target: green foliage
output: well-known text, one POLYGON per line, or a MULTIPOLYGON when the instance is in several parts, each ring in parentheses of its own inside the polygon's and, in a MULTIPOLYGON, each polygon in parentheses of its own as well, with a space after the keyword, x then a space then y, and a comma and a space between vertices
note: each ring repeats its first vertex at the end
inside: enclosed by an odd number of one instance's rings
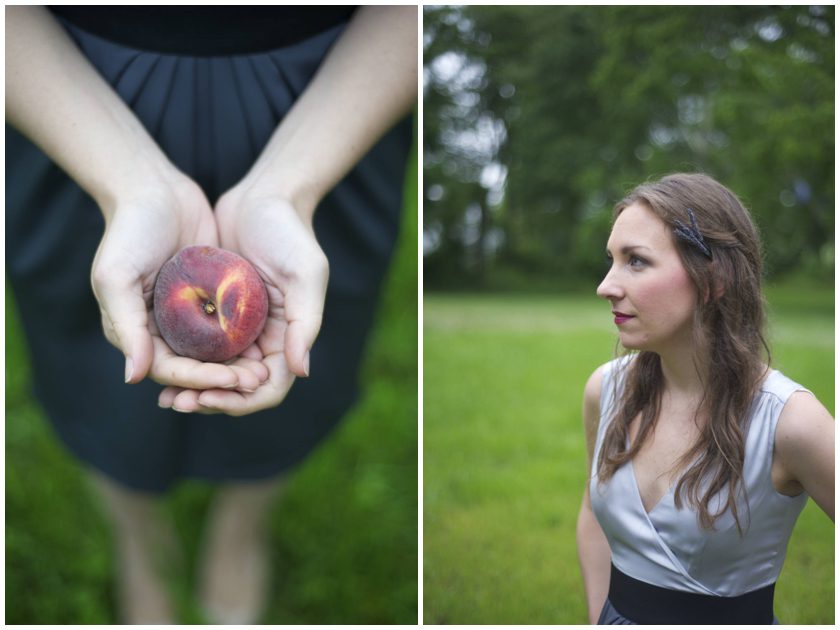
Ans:
MULTIPOLYGON (((291 477, 286 493, 271 515, 272 557, 275 581, 265 622, 299 624, 415 624, 417 619, 417 223, 417 162, 413 159, 407 175, 403 229, 364 366, 363 398, 339 428, 291 477)), ((12 624, 115 624, 114 561, 108 527, 77 463, 59 446, 31 392, 28 353, 7 287, 6 304, 6 621, 12 624)), ((212 497, 212 487, 192 482, 180 486, 166 501, 185 546, 186 566, 172 584, 183 622, 205 623, 193 598, 193 579, 203 519, 212 497)))
POLYGON ((471 6, 426 8, 425 179, 424 231, 443 236, 423 253, 426 286, 478 286, 500 266, 520 270, 522 276, 594 277, 607 235, 611 206, 636 184, 675 171, 705 171, 733 189, 751 210, 763 232, 770 276, 801 269, 825 280, 833 275, 834 69, 834 8, 799 6, 471 6), (501 184, 481 179, 488 163, 504 166, 506 176, 501 184), (502 248, 488 246, 487 238, 504 234, 502 248))
MULTIPOLYGON (((586 607, 575 542, 575 526, 587 472, 581 410, 583 386, 591 372, 614 355, 615 333, 606 304, 589 295, 444 295, 432 293, 424 301, 424 624, 586 624, 586 607)), ((775 366, 810 389, 832 410, 834 401, 833 292, 774 286, 768 293, 771 304, 771 341, 775 366)), ((784 624, 834 623, 834 524, 810 501, 796 526, 776 593, 776 614, 784 624)))

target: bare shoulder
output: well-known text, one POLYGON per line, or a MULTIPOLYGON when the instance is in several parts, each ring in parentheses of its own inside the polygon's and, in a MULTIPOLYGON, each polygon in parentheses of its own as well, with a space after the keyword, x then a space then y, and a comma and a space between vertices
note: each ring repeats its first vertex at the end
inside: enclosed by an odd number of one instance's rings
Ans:
POLYGON ((803 488, 833 521, 834 515, 834 494, 835 426, 833 418, 824 406, 809 392, 796 392, 790 396, 782 411, 777 425, 775 439, 775 452, 778 457, 778 474, 774 476, 774 485, 784 494, 792 495, 803 488))
POLYGON ((805 391, 797 391, 790 396, 784 406, 779 418, 776 430, 775 445, 780 454, 787 459, 787 456, 798 457, 806 455, 816 446, 823 445, 828 438, 833 446, 834 420, 828 411, 813 394, 805 391))
POLYGON ((602 385, 604 371, 607 364, 603 364, 594 370, 587 380, 584 390, 584 405, 587 407, 593 405, 600 406, 600 400, 602 385))
POLYGON ((607 364, 598 367, 589 377, 584 388, 583 403, 583 419, 588 449, 591 454, 594 449, 600 418, 600 403, 604 372, 607 364))

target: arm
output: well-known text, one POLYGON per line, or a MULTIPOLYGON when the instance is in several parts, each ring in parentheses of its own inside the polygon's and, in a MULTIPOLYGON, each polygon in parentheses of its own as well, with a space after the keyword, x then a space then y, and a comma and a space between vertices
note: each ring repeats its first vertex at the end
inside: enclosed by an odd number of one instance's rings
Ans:
POLYGON ((263 152, 242 183, 286 200, 309 222, 318 203, 387 131, 415 105, 417 94, 417 8, 413 6, 365 6, 360 8, 330 52, 313 80, 278 127, 263 152))
POLYGON ((173 180, 177 174, 136 118, 87 61, 63 29, 43 6, 8 6, 6 10, 6 120, 37 145, 97 202, 107 221, 112 217, 121 195, 128 191, 138 196, 143 181, 152 179, 173 180))
POLYGON ((273 134, 264 151, 244 179, 220 199, 215 209, 222 247, 242 254, 256 267, 266 283, 269 294, 269 320, 252 356, 260 355, 269 372, 269 380, 253 393, 168 389, 161 394, 160 404, 193 411, 243 415, 281 403, 296 377, 309 375, 309 352, 319 332, 328 278, 328 263, 314 236, 312 217, 319 202, 364 155, 415 104, 417 92, 417 8, 413 6, 367 6, 359 9, 320 67, 315 77, 273 134))
POLYGON ((795 495, 804 490, 830 518, 834 521, 835 454, 834 449, 835 429, 834 420, 822 404, 809 392, 795 392, 788 400, 783 409, 776 428, 775 451, 779 474, 774 480, 776 487, 783 490, 785 494, 795 495))
POLYGON ((92 286, 100 307, 105 336, 126 355, 125 382, 137 383, 148 373, 161 383, 204 387, 241 385, 255 388, 264 372, 262 366, 254 376, 243 368, 200 363, 174 355, 156 333, 150 314, 153 285, 161 265, 180 248, 191 243, 216 244, 217 236, 211 208, 198 187, 171 164, 134 115, 84 57, 66 33, 43 6, 12 6, 6 8, 6 120, 36 144, 95 200, 104 215, 106 228, 92 267, 92 286))
POLYGON ((603 368, 598 368, 592 375, 585 386, 583 408, 584 425, 588 452, 587 464, 587 483, 577 523, 577 540, 579 560, 586 593, 589 622, 594 625, 597 621, 608 594, 610 574, 610 552, 607 540, 592 510, 589 491, 589 482, 600 415, 600 397, 603 368))

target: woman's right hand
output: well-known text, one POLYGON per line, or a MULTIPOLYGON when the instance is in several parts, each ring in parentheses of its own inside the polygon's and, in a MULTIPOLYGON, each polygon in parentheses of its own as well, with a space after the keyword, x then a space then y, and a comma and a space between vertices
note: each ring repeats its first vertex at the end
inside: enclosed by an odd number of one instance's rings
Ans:
POLYGON ((135 384, 147 376, 164 385, 202 389, 217 388, 253 391, 268 377, 267 369, 258 362, 242 358, 231 364, 205 363, 176 355, 158 333, 153 314, 153 293, 157 274, 164 263, 183 247, 196 244, 218 246, 218 235, 212 209, 200 188, 188 178, 171 168, 163 166, 152 177, 147 173, 135 186, 128 186, 102 206, 106 228, 93 263, 91 276, 93 290, 100 307, 103 329, 108 340, 126 355, 125 381, 135 384))

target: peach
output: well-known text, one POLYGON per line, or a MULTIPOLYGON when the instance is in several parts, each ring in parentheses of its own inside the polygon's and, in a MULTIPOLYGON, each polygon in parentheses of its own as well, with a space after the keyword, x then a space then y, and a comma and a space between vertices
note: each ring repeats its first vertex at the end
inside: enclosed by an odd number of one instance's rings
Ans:
POLYGON ((157 278, 154 293, 154 312, 157 326, 164 340, 177 354, 206 362, 224 362, 237 356, 254 342, 263 330, 268 312, 268 299, 265 285, 256 270, 247 260, 232 252, 208 246, 193 246, 184 248, 162 266, 157 278))

